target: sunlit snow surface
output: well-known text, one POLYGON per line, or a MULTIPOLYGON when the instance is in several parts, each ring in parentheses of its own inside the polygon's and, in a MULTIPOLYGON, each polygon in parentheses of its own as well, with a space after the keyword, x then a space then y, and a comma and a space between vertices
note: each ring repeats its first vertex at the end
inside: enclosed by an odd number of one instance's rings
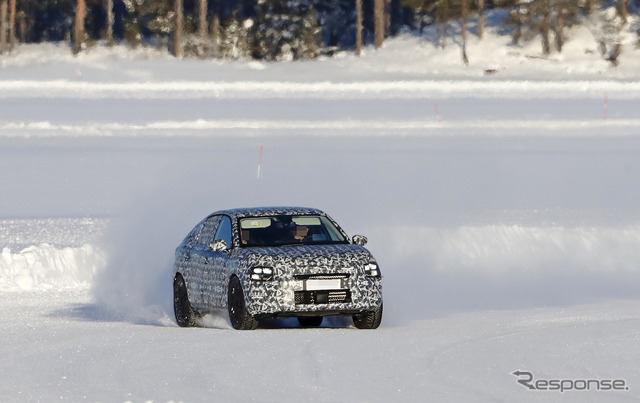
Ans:
MULTIPOLYGON (((0 401, 212 401, 266 400, 435 401, 631 401, 639 398, 640 280, 640 83, 630 68, 612 71, 590 59, 532 61, 515 74, 519 62, 504 58, 501 75, 482 77, 488 58, 466 69, 453 62, 428 65, 429 45, 396 41, 360 60, 347 56, 314 64, 214 63, 116 51, 71 58, 60 48, 23 48, 23 53, 2 61, 0 72, 0 315, 3 352, 0 401), (320 329, 297 329, 297 321, 267 322, 258 332, 232 332, 224 314, 207 316, 205 329, 178 329, 171 315, 171 266, 174 248, 197 222, 216 209, 263 205, 305 205, 325 209, 350 234, 365 234, 384 274, 385 315, 380 330, 356 331, 348 320, 333 317, 320 329), (517 371, 530 371, 539 379, 624 379, 628 391, 532 391, 517 382, 517 371), (264 150, 258 179, 259 149, 264 150), (49 62, 37 64, 35 54, 49 62)), ((625 66, 636 65, 630 55, 625 66)))

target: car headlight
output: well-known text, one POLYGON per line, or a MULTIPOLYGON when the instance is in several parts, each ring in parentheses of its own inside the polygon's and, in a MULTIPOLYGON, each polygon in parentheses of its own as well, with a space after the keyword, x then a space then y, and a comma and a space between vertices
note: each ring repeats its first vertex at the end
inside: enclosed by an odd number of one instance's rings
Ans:
POLYGON ((371 262, 366 265, 365 266, 365 272, 366 276, 371 277, 380 277, 381 275, 380 270, 376 262, 371 262))
POLYGON ((267 281, 272 279, 273 277, 274 270, 272 268, 268 267, 255 267, 253 268, 252 268, 250 276, 251 280, 260 281, 267 281))

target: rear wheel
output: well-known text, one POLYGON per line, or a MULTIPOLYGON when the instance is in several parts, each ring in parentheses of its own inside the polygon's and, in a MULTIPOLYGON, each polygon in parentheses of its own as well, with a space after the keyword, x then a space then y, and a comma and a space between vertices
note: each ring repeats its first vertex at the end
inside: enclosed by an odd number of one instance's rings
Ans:
POLYGON ((244 299, 244 295, 240 281, 235 275, 229 280, 228 293, 228 311, 231 324, 234 329, 241 330, 251 330, 256 329, 258 325, 258 321, 247 312, 244 299))
POLYGON ((198 326, 197 316, 189 301, 185 282, 181 274, 177 273, 174 277, 173 287, 174 301, 174 312, 177 324, 181 327, 191 327, 198 326))
POLYGON ((353 321, 355 326, 359 329, 375 329, 379 327, 382 318, 383 306, 382 306, 374 311, 368 312, 364 312, 353 316, 353 321))
POLYGON ((323 317, 321 316, 302 316, 297 318, 299 323, 302 327, 320 327, 323 321, 323 317))

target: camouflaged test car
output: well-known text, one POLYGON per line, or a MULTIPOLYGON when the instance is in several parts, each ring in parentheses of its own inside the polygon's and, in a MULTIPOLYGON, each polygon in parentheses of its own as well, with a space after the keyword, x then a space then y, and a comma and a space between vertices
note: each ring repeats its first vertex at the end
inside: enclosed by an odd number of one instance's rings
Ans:
POLYGON ((261 318, 297 317, 302 326, 320 326, 325 315, 351 315, 356 328, 373 329, 380 325, 383 308, 381 288, 381 272, 371 253, 363 247, 367 241, 365 237, 356 235, 350 240, 344 231, 328 216, 320 210, 308 208, 273 207, 219 211, 208 216, 193 229, 176 249, 173 285, 175 318, 179 326, 198 326, 200 315, 227 308, 231 325, 236 329, 256 329, 261 318))

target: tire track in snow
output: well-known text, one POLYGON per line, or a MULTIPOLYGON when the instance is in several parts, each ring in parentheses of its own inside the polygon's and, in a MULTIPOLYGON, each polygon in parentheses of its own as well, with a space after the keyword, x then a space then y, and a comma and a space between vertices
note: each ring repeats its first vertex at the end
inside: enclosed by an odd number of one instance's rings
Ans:
POLYGON ((481 99, 499 97, 503 99, 583 99, 587 98, 602 99, 605 93, 616 99, 640 99, 640 81, 532 81, 438 80, 337 82, 227 81, 100 82, 56 80, 47 81, 27 80, 0 80, 0 98, 77 98, 90 99, 113 98, 153 99, 248 98, 287 98, 364 99, 368 98, 385 99, 403 98, 418 99, 436 99, 440 97, 459 97, 481 99))
POLYGON ((626 119, 602 121, 572 120, 476 120, 440 122, 433 119, 425 120, 327 120, 323 121, 305 120, 208 120, 199 119, 183 121, 171 120, 136 123, 90 122, 82 124, 55 123, 49 121, 17 122, 0 122, 0 137, 120 137, 137 135, 167 137, 188 136, 207 136, 226 135, 230 130, 234 136, 240 131, 281 130, 283 135, 289 135, 288 131, 308 130, 313 131, 322 130, 325 136, 337 135, 344 136, 344 131, 354 131, 350 135, 377 136, 400 135, 433 136, 449 135, 460 130, 478 130, 483 132, 465 135, 502 136, 518 137, 522 136, 585 137, 602 136, 602 129, 635 129, 622 132, 617 132, 615 136, 635 136, 640 128, 640 119, 626 119))

